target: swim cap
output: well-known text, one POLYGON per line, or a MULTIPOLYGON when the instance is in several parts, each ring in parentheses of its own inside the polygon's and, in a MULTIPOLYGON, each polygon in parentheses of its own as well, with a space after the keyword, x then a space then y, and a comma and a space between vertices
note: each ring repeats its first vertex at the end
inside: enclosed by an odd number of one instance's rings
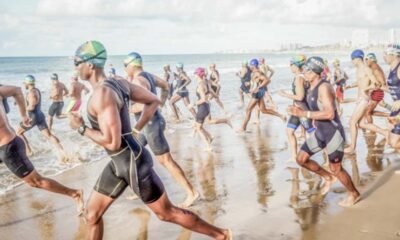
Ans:
POLYGON ((58 75, 55 73, 54 72, 51 76, 51 80, 58 80, 58 75))
POLYGON ((176 68, 183 69, 184 65, 184 64, 180 62, 176 64, 176 68))
POLYGON ((363 60, 364 58, 364 52, 362 50, 358 49, 354 50, 351 54, 351 59, 353 60, 357 58, 359 58, 363 60))
POLYGON ((252 59, 249 64, 251 66, 258 67, 259 63, 257 59, 252 59))
POLYGON ((105 63, 107 59, 107 52, 103 45, 100 42, 96 41, 87 41, 78 48, 75 53, 75 56, 80 58, 83 60, 79 61, 76 61, 75 64, 76 66, 84 62, 88 62, 94 65, 99 68, 104 68, 105 63))
POLYGON ((29 84, 35 84, 35 79, 33 75, 27 75, 24 80, 24 83, 29 84))
POLYGON ((377 58, 375 54, 373 53, 368 53, 366 57, 366 60, 370 60, 376 62, 377 62, 377 58))
POLYGON ((323 71, 325 67, 324 62, 322 58, 317 56, 315 56, 310 58, 309 58, 306 63, 304 67, 304 68, 307 72, 308 70, 312 71, 317 74, 321 74, 323 71))
POLYGON ((200 67, 196 69, 194 73, 196 75, 200 77, 201 78, 203 78, 206 74, 206 70, 203 68, 200 67))
POLYGON ((340 60, 339 59, 335 59, 333 62, 334 65, 340 65, 340 60))
POLYGON ((124 63, 125 67, 132 64, 133 66, 137 66, 139 67, 143 66, 143 63, 142 58, 140 54, 135 52, 132 52, 127 55, 128 56, 124 59, 124 63))
POLYGON ((400 45, 398 44, 389 44, 385 50, 385 53, 389 55, 395 55, 400 56, 400 45))
POLYGON ((305 55, 297 55, 293 57, 292 57, 289 64, 294 65, 300 68, 305 64, 306 59, 305 55))

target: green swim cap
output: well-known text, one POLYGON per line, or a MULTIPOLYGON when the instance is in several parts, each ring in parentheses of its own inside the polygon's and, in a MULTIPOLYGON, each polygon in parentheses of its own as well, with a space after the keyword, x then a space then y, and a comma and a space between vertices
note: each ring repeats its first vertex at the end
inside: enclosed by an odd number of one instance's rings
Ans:
POLYGON ((127 55, 128 56, 124 59, 124 63, 125 67, 129 65, 137 66, 139 67, 143 66, 143 63, 142 58, 140 54, 135 52, 132 52, 127 55))
POLYGON ((81 58, 82 60, 83 61, 76 62, 75 65, 85 62, 88 62, 100 68, 104 68, 105 63, 107 59, 107 52, 102 43, 101 43, 97 41, 87 41, 78 48, 75 53, 75 56, 81 58))
POLYGON ((35 79, 33 75, 27 75, 24 80, 24 83, 27 84, 35 84, 35 79))

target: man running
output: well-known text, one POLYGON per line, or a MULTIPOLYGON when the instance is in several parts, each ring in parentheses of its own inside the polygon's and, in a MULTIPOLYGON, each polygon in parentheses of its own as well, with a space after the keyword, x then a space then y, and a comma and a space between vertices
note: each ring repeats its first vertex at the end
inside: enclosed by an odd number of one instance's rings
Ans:
POLYGON ((48 116, 48 122, 49 130, 52 131, 53 119, 55 115, 58 119, 59 119, 63 118, 62 114, 62 110, 64 105, 63 97, 67 96, 69 92, 65 85, 59 81, 57 73, 53 73, 51 77, 52 83, 50 95, 50 99, 53 101, 49 109, 48 116))
POLYGON ((333 62, 334 69, 333 76, 334 82, 336 86, 336 96, 338 111, 341 112, 341 107, 339 106, 343 103, 344 99, 344 88, 346 85, 346 81, 348 80, 348 76, 346 72, 340 67, 340 63, 339 59, 335 59, 333 62))
MULTIPOLYGON (((292 94, 287 93, 282 90, 278 93, 283 97, 288 98, 293 101, 293 105, 301 108, 304 110, 308 110, 308 108, 305 100, 306 98, 306 91, 307 89, 304 75, 303 74, 303 67, 306 61, 306 57, 303 55, 297 55, 290 60, 290 67, 292 72, 295 76, 292 85, 292 94)), ((291 158, 288 162, 294 162, 296 161, 298 149, 297 148, 297 140, 295 134, 295 132, 301 124, 307 132, 310 133, 315 130, 312 125, 312 123, 309 119, 305 118, 300 119, 299 117, 295 116, 290 116, 288 121, 286 130, 290 147, 291 158)))
POLYGON ((89 93, 89 89, 83 84, 78 81, 78 77, 74 72, 74 76, 71 77, 71 84, 69 94, 70 100, 65 113, 62 115, 65 116, 69 113, 72 112, 78 112, 81 106, 82 102, 82 93, 88 94, 89 93))
POLYGON ((171 71, 170 66, 171 65, 167 64, 163 66, 164 76, 164 80, 168 83, 169 87, 168 98, 169 99, 173 96, 174 90, 174 73, 171 71))
POLYGON ((303 145, 297 157, 297 161, 299 165, 321 176, 325 181, 324 185, 321 190, 322 195, 326 194, 337 178, 346 188, 349 193, 348 197, 338 204, 344 207, 355 205, 360 199, 360 194, 355 187, 348 173, 342 167, 341 162, 344 155, 343 150, 345 142, 345 133, 335 106, 335 100, 334 91, 330 83, 320 78, 324 68, 323 58, 317 57, 312 57, 308 59, 304 68, 306 81, 310 82, 310 87, 308 91, 306 99, 309 111, 305 111, 299 107, 295 106, 290 106, 288 110, 289 114, 301 118, 306 117, 313 120, 316 129, 303 145), (310 157, 324 149, 327 151, 331 173, 327 171, 316 162, 310 159, 310 157))
POLYGON ((232 239, 230 230, 218 228, 207 223, 195 214, 189 211, 175 207, 169 200, 162 183, 153 168, 153 161, 149 151, 140 144, 135 137, 132 130, 136 132, 141 131, 151 119, 160 105, 160 101, 155 95, 143 88, 122 79, 108 80, 104 72, 104 67, 107 56, 106 51, 102 44, 96 41, 90 41, 81 45, 76 51, 74 62, 81 79, 88 81, 93 88, 93 93, 88 102, 87 114, 92 127, 87 126, 80 115, 76 113, 70 114, 70 124, 73 129, 77 129, 80 134, 86 136, 104 148, 112 159, 101 174, 88 201, 85 216, 89 231, 89 239, 103 239, 104 225, 103 215, 110 206, 125 190, 129 185, 142 200, 161 220, 175 223, 190 230, 204 234, 217 239, 232 239), (129 113, 129 101, 144 104, 143 110, 140 118, 136 123, 135 127, 131 128, 129 113))
POLYGON ((246 110, 246 115, 243 123, 240 132, 245 132, 253 110, 257 105, 260 111, 265 114, 270 114, 276 116, 280 118, 284 121, 286 121, 286 117, 272 109, 268 109, 265 107, 264 96, 266 91, 266 87, 271 80, 261 72, 258 67, 259 63, 257 59, 252 59, 250 62, 250 69, 252 73, 251 81, 253 82, 253 88, 250 92, 252 96, 250 101, 246 110))
MULTIPOLYGON (((260 66, 259 65, 260 72, 264 74, 265 76, 271 80, 275 72, 274 71, 270 66, 265 63, 265 59, 264 58, 260 58, 259 60, 260 66)), ((274 108, 275 110, 276 108, 276 106, 270 94, 268 87, 266 86, 265 98, 268 104, 274 108)), ((257 115, 259 119, 260 114, 259 110, 257 110, 257 115)), ((266 84, 269 85, 269 84, 270 83, 266 84)))
MULTIPOLYGON (((143 134, 140 134, 139 140, 141 144, 145 146, 147 143, 159 162, 167 169, 174 178, 187 192, 187 199, 180 205, 183 207, 189 207, 199 197, 199 193, 194 188, 186 177, 183 170, 181 168, 174 160, 170 152, 170 148, 164 133, 166 122, 160 111, 157 110, 147 125, 144 127, 143 134)), ((128 81, 132 83, 140 86, 150 91, 157 96, 157 92, 156 88, 158 87, 162 89, 161 102, 165 102, 168 94, 168 83, 160 78, 143 70, 143 63, 142 58, 139 53, 132 52, 125 58, 124 63, 126 74, 127 72, 128 81)), ((135 102, 131 108, 131 112, 134 114, 136 121, 139 121, 143 111, 144 105, 135 102)))
POLYGON ((36 126, 47 139, 58 149, 61 154, 61 157, 65 159, 66 155, 62 146, 58 138, 53 134, 51 132, 48 127, 44 113, 41 110, 41 105, 42 97, 39 89, 35 87, 35 78, 31 75, 27 75, 24 81, 25 87, 28 92, 27 95, 27 110, 31 121, 29 125, 26 125, 21 123, 17 131, 17 135, 24 141, 26 148, 27 155, 32 157, 33 153, 29 143, 27 139, 24 135, 25 132, 31 129, 36 126))
MULTIPOLYGON (((56 181, 42 176, 35 170, 33 165, 26 154, 24 141, 15 133, 8 120, 7 115, 9 108, 0 103, 0 162, 3 162, 11 172, 27 184, 33 187, 38 188, 71 197, 77 205, 77 210, 80 215, 83 211, 83 194, 82 190, 72 189, 60 184, 56 181)), ((35 121, 35 119, 30 119, 27 114, 25 104, 24 97, 21 88, 12 86, 0 86, 0 99, 4 100, 8 97, 13 97, 15 100, 18 107, 21 118, 21 125, 25 126, 29 126, 31 121, 35 121)))
MULTIPOLYGON (((175 89, 175 93, 174 94, 170 100, 170 105, 172 109, 177 120, 179 120, 179 116, 177 108, 175 104, 182 98, 186 107, 190 106, 189 92, 187 88, 187 87, 191 82, 191 80, 187 75, 183 68, 185 66, 181 63, 176 63, 176 68, 178 72, 177 77, 177 85, 175 89)), ((194 109, 190 108, 189 110, 194 118, 196 117, 196 113, 194 109)))
POLYGON ((237 73, 235 74, 239 77, 241 81, 241 85, 239 89, 240 102, 240 106, 241 108, 244 104, 244 94, 248 95, 250 94, 251 76, 251 71, 248 65, 248 62, 246 61, 242 63, 242 65, 241 70, 237 73))
POLYGON ((346 87, 346 89, 358 87, 358 98, 355 109, 350 120, 350 130, 351 142, 349 146, 345 148, 344 152, 348 154, 354 154, 355 152, 357 141, 358 129, 359 125, 364 125, 364 117, 370 103, 370 96, 368 96, 368 91, 376 88, 377 84, 376 78, 370 68, 367 67, 364 63, 364 51, 357 49, 352 52, 351 56, 352 62, 356 69, 356 77, 357 81, 351 85, 346 87))

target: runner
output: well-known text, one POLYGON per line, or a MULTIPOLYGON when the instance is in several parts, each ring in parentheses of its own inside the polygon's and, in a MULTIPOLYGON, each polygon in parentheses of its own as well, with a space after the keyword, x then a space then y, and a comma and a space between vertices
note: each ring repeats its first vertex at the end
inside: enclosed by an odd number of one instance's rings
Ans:
POLYGON ((59 119, 65 118, 62 116, 62 111, 64 104, 63 98, 69 94, 68 90, 64 84, 59 81, 57 73, 53 73, 51 77, 52 83, 50 95, 50 99, 53 101, 49 109, 48 116, 48 122, 49 130, 52 131, 53 120, 54 116, 56 116, 58 120, 59 119))
POLYGON ((360 199, 360 194, 355 187, 349 175, 342 167, 341 162, 344 155, 343 150, 345 142, 345 133, 335 106, 334 97, 334 91, 330 83, 322 79, 321 75, 324 68, 324 63, 322 58, 318 57, 312 57, 307 60, 304 70, 305 79, 310 83, 310 87, 307 93, 306 99, 309 111, 305 111, 297 106, 290 106, 288 110, 289 114, 299 117, 299 118, 306 117, 313 120, 316 129, 303 145, 297 157, 297 161, 299 165, 321 176, 325 181, 321 191, 322 196, 327 194, 332 184, 338 179, 346 188, 349 193, 348 197, 338 204, 344 207, 355 205, 360 199), (310 159, 310 157, 324 149, 326 150, 330 164, 329 166, 332 173, 327 171, 316 162, 310 159))
MULTIPOLYGON (((218 105, 224 112, 226 115, 227 113, 225 110, 224 105, 220 99, 220 91, 221 87, 220 82, 220 77, 219 73, 216 69, 216 65, 215 64, 211 64, 210 67, 210 73, 209 80, 206 80, 207 83, 209 87, 208 96, 209 100, 210 100, 214 99, 215 101, 218 105)), ((206 74, 206 79, 207 77, 207 72, 206 74)))
MULTIPOLYGON (((41 176, 36 170, 26 154, 24 142, 21 138, 17 136, 14 130, 11 126, 8 120, 7 115, 9 107, 2 104, 0 104, 0 162, 3 162, 12 173, 27 184, 32 187, 41 189, 71 197, 77 205, 77 211, 80 216, 83 212, 83 191, 69 188, 52 179, 41 176)), ((21 118, 21 125, 28 127, 34 119, 29 118, 27 114, 23 94, 21 88, 12 86, 0 86, 0 98, 3 102, 8 97, 13 97, 18 107, 21 118)))
MULTIPOLYGON (((282 90, 278 93, 283 97, 293 100, 293 106, 296 106, 304 110, 308 110, 308 108, 305 100, 306 96, 306 84, 304 75, 302 74, 303 70, 303 65, 305 64, 306 58, 304 55, 297 55, 291 59, 290 63, 290 67, 292 72, 295 76, 292 85, 292 94, 289 94, 282 90)), ((287 125, 287 134, 290 146, 291 157, 290 161, 295 162, 297 157, 297 140, 295 134, 296 129, 301 125, 305 128, 308 133, 310 133, 315 130, 312 125, 311 121, 305 117, 301 119, 295 116, 290 116, 287 125)))
POLYGON ((102 44, 96 41, 90 41, 81 45, 76 51, 74 62, 81 79, 88 81, 93 88, 93 93, 88 102, 88 117, 92 127, 87 126, 80 115, 74 112, 70 116, 71 127, 105 148, 111 159, 109 163, 101 174, 88 201, 85 217, 89 229, 89 239, 103 239, 104 225, 103 215, 110 206, 125 190, 129 186, 156 215, 162 220, 178 224, 190 230, 204 234, 217 239, 232 239, 230 231, 226 229, 221 229, 209 224, 190 211, 175 207, 169 200, 162 183, 153 168, 153 161, 149 151, 138 142, 132 132, 139 132, 151 119, 161 103, 155 95, 141 87, 130 83, 123 79, 107 79, 104 72, 104 66, 108 55, 102 44), (131 128, 129 116, 129 101, 144 104, 142 114, 135 127, 131 128))
MULTIPOLYGON (((187 88, 186 88, 191 82, 191 80, 187 75, 183 68, 184 67, 182 63, 178 63, 176 66, 177 72, 178 70, 177 79, 177 85, 175 89, 175 92, 170 100, 170 105, 174 113, 177 120, 180 120, 178 113, 178 111, 175 105, 180 99, 183 99, 185 106, 187 107, 190 105, 189 92, 187 88)), ((196 117, 196 113, 194 109, 190 108, 189 110, 194 118, 196 117)))
POLYGON ((169 99, 173 96, 174 90, 174 73, 172 73, 171 69, 169 64, 167 64, 163 66, 164 76, 164 80, 168 83, 169 87, 168 99, 169 99))
POLYGON ((368 96, 368 91, 376 88, 377 84, 376 78, 371 70, 364 63, 364 51, 357 49, 352 52, 351 56, 352 62, 356 69, 356 82, 345 88, 346 89, 358 87, 358 98, 355 109, 350 120, 350 130, 351 142, 348 147, 345 148, 344 152, 348 154, 355 154, 355 151, 357 142, 358 128, 359 126, 365 128, 365 124, 364 117, 370 103, 370 96, 368 96))
POLYGON ((345 71, 341 69, 339 59, 335 59, 333 63, 334 69, 333 78, 334 82, 336 85, 336 94, 337 106, 339 113, 340 116, 342 112, 341 105, 343 103, 344 99, 344 89, 346 85, 346 81, 348 80, 348 76, 346 72, 345 71))
POLYGON ((244 94, 249 95, 250 95, 251 76, 251 71, 248 65, 248 62, 246 61, 242 63, 242 65, 241 70, 237 73, 235 74, 240 78, 241 82, 241 85, 239 89, 240 102, 240 106, 241 108, 244 104, 244 94))
POLYGON ((80 109, 82 102, 82 93, 84 92, 86 96, 89 92, 89 89, 83 84, 78 81, 78 77, 77 73, 74 73, 74 76, 71 77, 71 82, 70 91, 69 97, 71 98, 67 106, 66 112, 63 115, 63 117, 66 117, 68 113, 73 112, 78 112, 80 109))
POLYGON ((31 129, 36 126, 47 139, 59 150, 60 156, 59 156, 62 160, 66 160, 67 157, 61 144, 59 140, 55 135, 51 133, 47 125, 45 116, 41 109, 41 104, 42 100, 41 93, 39 89, 35 87, 35 78, 31 75, 26 75, 24 82, 26 90, 28 90, 27 97, 27 109, 29 117, 31 120, 30 125, 23 124, 21 123, 17 130, 17 134, 24 142, 26 147, 26 151, 28 156, 32 156, 33 152, 26 137, 24 135, 25 132, 31 129))
POLYGON ((265 76, 258 68, 259 64, 257 59, 252 59, 250 62, 250 67, 252 74, 252 78, 251 80, 253 84, 252 90, 249 92, 253 95, 251 99, 246 110, 246 115, 240 132, 245 132, 253 110, 257 105, 263 114, 268 114, 276 116, 280 118, 284 121, 286 121, 286 117, 272 109, 266 109, 264 101, 264 95, 266 91, 266 86, 271 80, 265 76))
POLYGON ((210 90, 209 85, 206 78, 206 70, 203 68, 197 68, 194 74, 198 82, 196 93, 198 100, 195 102, 195 106, 197 106, 197 111, 196 120, 195 131, 200 133, 201 136, 207 145, 207 150, 210 151, 212 150, 211 145, 213 138, 209 132, 203 128, 204 123, 213 124, 226 124, 232 128, 232 125, 229 118, 213 119, 211 118, 210 105, 208 95, 210 90))
MULTIPOLYGON (((179 206, 188 207, 199 197, 199 193, 194 188, 186 177, 183 170, 181 168, 173 158, 170 152, 170 148, 164 133, 166 122, 160 111, 158 109, 149 122, 144 128, 143 134, 140 134, 139 141, 144 146, 148 144, 158 161, 165 167, 174 178, 187 192, 187 199, 179 206)), ((139 53, 132 52, 125 58, 124 62, 125 70, 127 74, 129 82, 140 86, 150 91, 157 96, 157 92, 156 88, 158 87, 162 89, 161 102, 165 102, 168 94, 168 82, 154 75, 144 71, 142 58, 139 53)), ((137 122, 140 119, 144 106, 143 104, 134 103, 131 108, 131 113, 135 114, 134 115, 137 122)))
MULTIPOLYGON (((273 76, 275 72, 274 71, 270 66, 265 63, 265 59, 264 58, 260 58, 259 60, 260 65, 259 68, 261 72, 262 73, 268 78, 271 80, 272 80, 272 76, 273 76)), ((271 106, 275 111, 277 108, 277 107, 275 103, 274 103, 269 91, 268 86, 271 83, 269 82, 266 87, 266 91, 264 96, 269 106, 271 106)), ((257 119, 261 118, 260 117, 260 112, 257 108, 257 119)))

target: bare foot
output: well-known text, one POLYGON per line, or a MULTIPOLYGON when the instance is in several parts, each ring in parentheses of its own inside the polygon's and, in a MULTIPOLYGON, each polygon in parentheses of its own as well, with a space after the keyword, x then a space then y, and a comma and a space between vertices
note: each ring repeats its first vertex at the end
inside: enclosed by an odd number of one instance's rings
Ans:
POLYGON ((178 205, 181 208, 186 208, 190 207, 199 197, 200 195, 196 190, 195 192, 187 196, 187 197, 184 202, 178 205))
POLYGON ((231 229, 225 229, 227 230, 223 230, 223 234, 224 234, 221 238, 217 238, 215 239, 222 240, 233 240, 233 235, 231 229))
POLYGON ((78 217, 79 216, 81 216, 84 212, 84 203, 83 190, 77 190, 75 194, 72 197, 75 202, 77 206, 78 217))
POLYGON ((360 194, 354 195, 350 194, 346 199, 344 199, 338 203, 339 206, 346 207, 350 207, 354 205, 361 200, 361 198, 360 194))
POLYGON ((233 129, 233 126, 230 118, 228 118, 227 123, 227 125, 233 129))
POLYGON ((348 148, 347 146, 344 150, 344 153, 347 154, 351 155, 355 154, 355 149, 350 146, 348 148))
POLYGON ((329 180, 325 179, 325 181, 323 185, 323 186, 320 191, 321 195, 324 195, 328 193, 330 189, 334 182, 335 183, 337 179, 337 178, 333 176, 331 176, 329 180))

